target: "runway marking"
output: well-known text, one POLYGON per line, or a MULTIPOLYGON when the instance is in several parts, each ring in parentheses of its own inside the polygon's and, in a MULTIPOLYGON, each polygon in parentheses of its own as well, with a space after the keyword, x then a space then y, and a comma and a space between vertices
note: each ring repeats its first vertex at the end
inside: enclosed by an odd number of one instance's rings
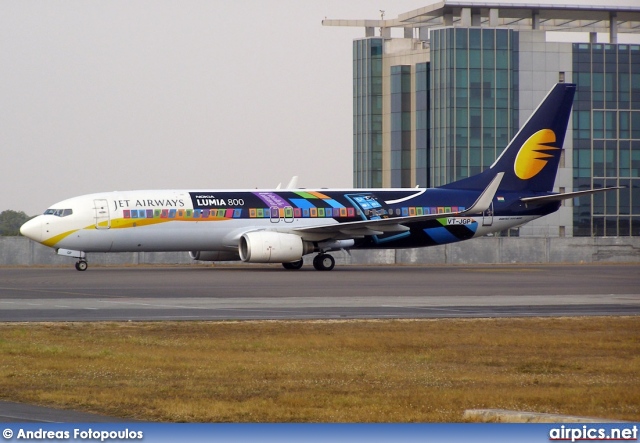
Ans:
POLYGON ((523 268, 503 268, 497 267, 499 268, 487 268, 475 269, 467 268, 461 270, 468 272, 493 272, 491 273, 502 272, 543 272, 547 271, 543 269, 523 268))
POLYGON ((0 290, 9 290, 27 292, 49 293, 50 294, 63 294, 77 296, 87 296, 94 297, 98 295, 94 293, 73 292, 43 289, 23 288, 12 288, 0 287, 0 290))
POLYGON ((32 417, 26 416, 14 416, 3 414, 0 417, 1 418, 5 418, 28 422, 47 423, 61 423, 59 422, 48 420, 46 420, 39 418, 37 420, 32 417))
POLYGON ((233 311, 252 312, 250 311, 257 312, 274 313, 279 312, 284 314, 289 313, 291 311, 272 309, 267 308, 263 309, 254 309, 238 307, 239 308, 234 308, 228 307, 230 308, 201 308, 204 309, 214 309, 218 311, 233 311))
POLYGON ((418 306, 396 305, 379 305, 379 307, 395 308, 400 309, 408 309, 431 310, 451 311, 460 312, 466 312, 465 310, 461 309, 454 309, 452 306, 451 308, 447 307, 424 307, 418 306))
POLYGON ((210 308, 201 306, 186 306, 166 304, 157 304, 137 302, 114 301, 108 300, 98 300, 96 301, 102 303, 119 304, 139 306, 146 306, 162 308, 167 308, 188 309, 214 309, 210 308))
MULTIPOLYGON (((144 306, 154 308, 169 308, 182 309, 205 310, 230 311, 240 311, 244 312, 251 311, 260 313, 265 312, 269 313, 276 312, 280 312, 284 314, 289 313, 289 311, 283 310, 277 310, 266 307, 262 309, 235 307, 198 306, 187 306, 163 304, 157 304, 137 302, 109 301, 110 300, 97 300, 101 303, 120 304, 138 306, 144 306)), ((99 308, 91 308, 95 310, 99 308)))

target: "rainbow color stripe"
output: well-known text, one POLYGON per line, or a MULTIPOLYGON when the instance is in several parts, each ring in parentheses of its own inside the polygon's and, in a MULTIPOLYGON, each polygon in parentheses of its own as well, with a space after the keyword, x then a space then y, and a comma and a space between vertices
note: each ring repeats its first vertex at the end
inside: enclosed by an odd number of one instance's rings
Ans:
POLYGON ((123 219, 175 219, 179 220, 196 219, 221 219, 242 218, 243 210, 236 208, 234 209, 231 208, 227 209, 141 209, 127 209, 123 210, 123 219))

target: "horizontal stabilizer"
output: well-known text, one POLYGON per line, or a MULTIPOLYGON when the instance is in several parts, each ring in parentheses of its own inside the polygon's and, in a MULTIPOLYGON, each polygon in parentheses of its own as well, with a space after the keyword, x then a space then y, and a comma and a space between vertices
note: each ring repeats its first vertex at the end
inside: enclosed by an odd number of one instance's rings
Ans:
POLYGON ((527 203, 546 203, 565 200, 587 195, 618 189, 622 189, 624 187, 606 187, 608 188, 591 189, 591 190, 571 192, 540 196, 530 197, 521 198, 520 201, 527 203))

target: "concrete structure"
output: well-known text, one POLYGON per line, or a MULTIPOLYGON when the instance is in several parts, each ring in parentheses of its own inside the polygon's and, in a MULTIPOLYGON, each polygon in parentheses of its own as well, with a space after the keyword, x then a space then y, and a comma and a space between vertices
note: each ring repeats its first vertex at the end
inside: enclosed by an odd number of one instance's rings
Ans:
POLYGON ((555 82, 577 82, 578 88, 574 106, 573 124, 568 131, 555 189, 560 192, 610 186, 626 186, 622 190, 568 201, 557 213, 504 235, 535 236, 640 236, 640 5, 621 7, 594 0, 570 0, 561 4, 549 1, 521 4, 505 1, 442 0, 391 19, 371 20, 324 20, 322 25, 364 27, 364 38, 353 41, 354 117, 354 187, 426 187, 439 186, 477 173, 490 166, 555 82), (402 30, 402 37, 392 37, 392 30, 402 30))
MULTIPOLYGON (((621 237, 559 238, 544 237, 534 238, 484 237, 463 242, 425 248, 390 250, 354 250, 349 253, 339 252, 333 253, 337 265, 384 265, 451 264, 459 265, 472 264, 557 263, 582 263, 609 262, 613 263, 640 262, 640 238, 621 237)), ((0 266, 67 266, 72 269, 75 260, 56 255, 53 250, 22 237, 0 237, 0 266)), ((187 252, 134 252, 130 253, 87 253, 90 266, 116 266, 154 264, 171 265, 209 265, 209 262, 196 262, 190 259, 187 252)), ((304 261, 307 265, 311 264, 312 256, 307 256, 304 261)), ((239 264, 239 262, 229 262, 229 264, 239 264)))
POLYGON ((498 409, 470 409, 464 411, 463 419, 468 422, 508 423, 628 423, 624 421, 589 417, 575 416, 521 411, 517 411, 498 409))

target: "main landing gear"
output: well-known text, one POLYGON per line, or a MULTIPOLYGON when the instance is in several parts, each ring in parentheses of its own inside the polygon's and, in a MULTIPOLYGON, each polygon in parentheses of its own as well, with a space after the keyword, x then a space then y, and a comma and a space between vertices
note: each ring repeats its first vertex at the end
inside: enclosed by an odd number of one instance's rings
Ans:
POLYGON ((88 262, 85 260, 79 260, 75 265, 76 270, 80 271, 84 271, 87 270, 88 266, 88 262))
MULTIPOLYGON (((329 271, 333 269, 335 265, 335 259, 329 254, 324 253, 320 253, 314 257, 313 261, 313 265, 316 270, 321 271, 329 271)), ((282 263, 283 267, 288 270, 297 270, 302 268, 303 264, 303 260, 301 259, 298 261, 286 263, 282 263)))
POLYGON ((290 270, 297 270, 302 268, 303 264, 303 259, 300 259, 300 260, 293 262, 286 263, 282 263, 282 265, 285 269, 290 270))
POLYGON ((333 269, 335 265, 335 259, 329 254, 324 253, 320 253, 314 257, 313 261, 313 265, 316 270, 321 271, 329 271, 333 269))

